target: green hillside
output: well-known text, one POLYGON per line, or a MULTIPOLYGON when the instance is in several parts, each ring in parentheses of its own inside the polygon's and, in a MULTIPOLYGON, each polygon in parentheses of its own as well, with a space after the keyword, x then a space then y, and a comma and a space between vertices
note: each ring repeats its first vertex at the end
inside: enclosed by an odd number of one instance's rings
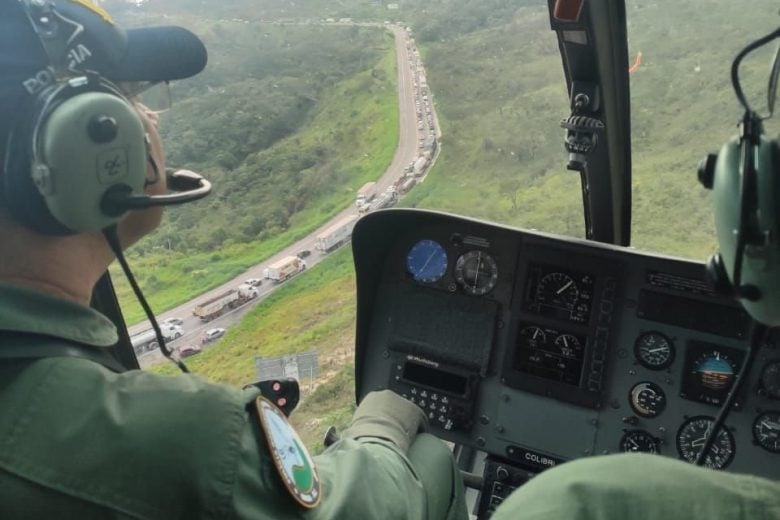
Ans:
MULTIPOLYGON (((231 45, 222 40, 211 53, 211 68, 193 80, 174 85, 174 94, 179 93, 173 109, 163 115, 162 130, 169 163, 201 172, 214 183, 214 192, 203 201, 169 209, 163 227, 129 251, 130 262, 154 309, 161 311, 186 301, 232 277, 315 229, 354 200, 354 192, 366 181, 377 178, 392 160, 398 137, 398 118, 395 61, 392 35, 378 28, 274 26, 266 24, 235 24, 231 45), (256 52, 267 53, 262 66, 253 62, 256 52), (259 30, 263 43, 255 42, 259 30)), ((128 323, 136 323, 143 316, 121 274, 116 273, 117 287, 128 323)), ((203 34, 207 42, 221 34, 226 23, 218 22, 203 34)))
MULTIPOLYGON (((554 33, 549 30, 545 5, 517 10, 511 24, 468 34, 454 41, 432 42, 425 46, 425 58, 444 133, 442 155, 427 183, 408 200, 409 205, 452 211, 524 227, 577 236, 584 235, 578 175, 565 171, 565 153, 558 121, 568 115, 565 87, 554 33)), ((702 9, 702 2, 632 2, 628 2, 630 55, 643 54, 642 67, 631 76, 634 210, 631 242, 638 248, 704 260, 714 247, 714 232, 708 194, 696 181, 696 166, 705 153, 716 150, 733 133, 740 114, 729 81, 730 60, 747 41, 769 31, 777 21, 756 16, 752 20, 738 3, 722 1, 706 2, 712 8, 702 9)), ((757 60, 746 68, 746 83, 765 88, 768 61, 757 60)), ((751 2, 757 13, 771 13, 776 4, 770 1, 751 2)))

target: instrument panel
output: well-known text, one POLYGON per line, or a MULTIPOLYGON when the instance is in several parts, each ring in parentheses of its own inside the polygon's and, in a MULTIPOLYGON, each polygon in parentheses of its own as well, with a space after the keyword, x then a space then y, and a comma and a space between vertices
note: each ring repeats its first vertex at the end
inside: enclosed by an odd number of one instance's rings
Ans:
MULTIPOLYGON (((486 474, 486 494, 497 481, 507 494, 521 483, 510 476, 531 474, 579 457, 622 452, 645 452, 693 461, 746 355, 749 317, 738 305, 717 295, 707 283, 703 264, 618 247, 510 228, 440 213, 399 209, 372 213, 358 221, 353 236, 358 292, 356 379, 358 401, 369 391, 390 388, 422 408, 430 420, 432 432, 447 440, 488 453, 486 468, 503 469, 504 481, 486 474)), ((780 352, 771 341, 759 351, 754 370, 706 462, 710 467, 780 479, 780 352)), ((503 497, 499 494, 485 502, 495 504, 503 497)))

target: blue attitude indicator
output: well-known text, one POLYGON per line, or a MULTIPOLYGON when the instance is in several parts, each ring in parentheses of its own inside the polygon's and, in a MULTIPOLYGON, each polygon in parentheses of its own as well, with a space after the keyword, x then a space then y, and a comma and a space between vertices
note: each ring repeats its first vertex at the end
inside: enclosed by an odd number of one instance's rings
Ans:
POLYGON ((429 239, 425 239, 418 242, 410 249, 406 259, 406 266, 408 271, 412 276, 415 281, 426 283, 436 282, 442 278, 446 272, 448 264, 447 254, 444 248, 438 242, 429 239))

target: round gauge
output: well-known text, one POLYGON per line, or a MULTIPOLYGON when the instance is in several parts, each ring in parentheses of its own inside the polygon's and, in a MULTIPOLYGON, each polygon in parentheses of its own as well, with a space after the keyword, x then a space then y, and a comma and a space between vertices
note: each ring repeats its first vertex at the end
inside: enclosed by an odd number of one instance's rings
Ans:
POLYGON ((628 453, 648 453, 655 454, 660 453, 660 443, 658 439, 645 430, 631 430, 625 432, 620 441, 620 451, 628 453))
POLYGON ((737 368, 736 364, 732 361, 728 355, 718 350, 711 350, 701 354, 693 363, 693 372, 703 387, 715 391, 728 391, 734 379, 737 368))
MULTIPOLYGON (((707 416, 695 416, 685 421, 678 431, 676 440, 678 452, 681 458, 691 463, 695 462, 705 443, 714 422, 714 418, 707 416)), ((705 466, 714 469, 724 469, 730 464, 734 457, 736 449, 734 437, 728 429, 722 427, 717 434, 716 438, 705 460, 705 466)))
POLYGON ((666 403, 666 397, 662 388, 658 385, 652 382, 640 382, 633 387, 629 394, 629 401, 634 412, 643 417, 648 418, 653 418, 658 416, 665 409, 666 403))
POLYGON ((564 309, 571 310, 574 308, 579 296, 579 291, 577 285, 571 277, 563 273, 556 272, 548 274, 541 278, 537 290, 537 301, 542 304, 564 309))
POLYGON ((754 441, 763 448, 773 453, 780 453, 780 412, 776 411, 769 411, 761 414, 757 417, 753 425, 753 430, 754 441))
POLYGON ((768 396, 774 399, 780 399, 780 360, 776 360, 768 363, 763 367, 760 378, 762 388, 767 392, 768 396))
POLYGON ((446 272, 448 264, 447 254, 444 248, 436 241, 426 239, 418 242, 409 250, 406 260, 406 266, 408 271, 412 276, 415 281, 426 283, 436 282, 442 278, 446 272))
POLYGON ((465 292, 474 295, 483 295, 492 290, 496 285, 498 278, 498 268, 494 259, 488 254, 479 250, 474 250, 466 253, 459 257, 456 263, 454 272, 456 280, 463 288, 465 292))
POLYGON ((524 337, 527 344, 533 348, 537 348, 540 346, 545 344, 547 340, 544 330, 537 326, 527 326, 520 330, 520 335, 524 337))
POLYGON ((570 334, 561 334, 556 337, 554 343, 559 349, 562 355, 566 357, 576 357, 575 353, 580 347, 580 342, 578 338, 570 334))
POLYGON ((635 356, 641 365, 652 370, 661 370, 667 368, 673 363, 675 356, 675 350, 674 345, 670 339, 664 335, 658 332, 648 332, 639 336, 635 342, 634 349, 635 356))

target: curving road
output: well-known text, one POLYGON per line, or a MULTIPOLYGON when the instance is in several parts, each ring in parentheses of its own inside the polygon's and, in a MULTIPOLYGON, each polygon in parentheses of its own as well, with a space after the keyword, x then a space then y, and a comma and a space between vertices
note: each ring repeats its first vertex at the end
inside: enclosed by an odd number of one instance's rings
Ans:
MULTIPOLYGON (((378 193, 382 192, 400 177, 405 167, 415 160, 420 153, 420 141, 430 134, 440 135, 430 93, 425 101, 420 90, 420 78, 424 72, 413 41, 405 29, 394 25, 385 26, 394 33, 397 59, 397 79, 399 103, 399 139, 395 155, 389 167, 377 181, 378 193), (430 117, 425 111, 430 106, 430 117)), ((352 214, 357 215, 356 207, 351 205, 309 235, 249 269, 242 274, 188 302, 158 316, 158 320, 174 317, 183 319, 184 337, 167 343, 173 348, 189 344, 200 344, 200 336, 204 330, 219 327, 226 328, 237 321, 251 308, 279 286, 266 279, 259 288, 260 296, 239 308, 207 323, 203 323, 191 314, 197 303, 235 288, 249 278, 263 278, 263 270, 276 261, 287 256, 294 255, 303 250, 310 250, 312 254, 305 259, 309 267, 321 261, 325 256, 315 249, 316 237, 337 220, 352 214)), ((162 359, 159 349, 142 355, 138 358, 142 366, 148 366, 162 359)), ((131 335, 150 328, 148 320, 128 328, 131 335)), ((354 24, 359 25, 378 25, 374 24, 354 24)))

